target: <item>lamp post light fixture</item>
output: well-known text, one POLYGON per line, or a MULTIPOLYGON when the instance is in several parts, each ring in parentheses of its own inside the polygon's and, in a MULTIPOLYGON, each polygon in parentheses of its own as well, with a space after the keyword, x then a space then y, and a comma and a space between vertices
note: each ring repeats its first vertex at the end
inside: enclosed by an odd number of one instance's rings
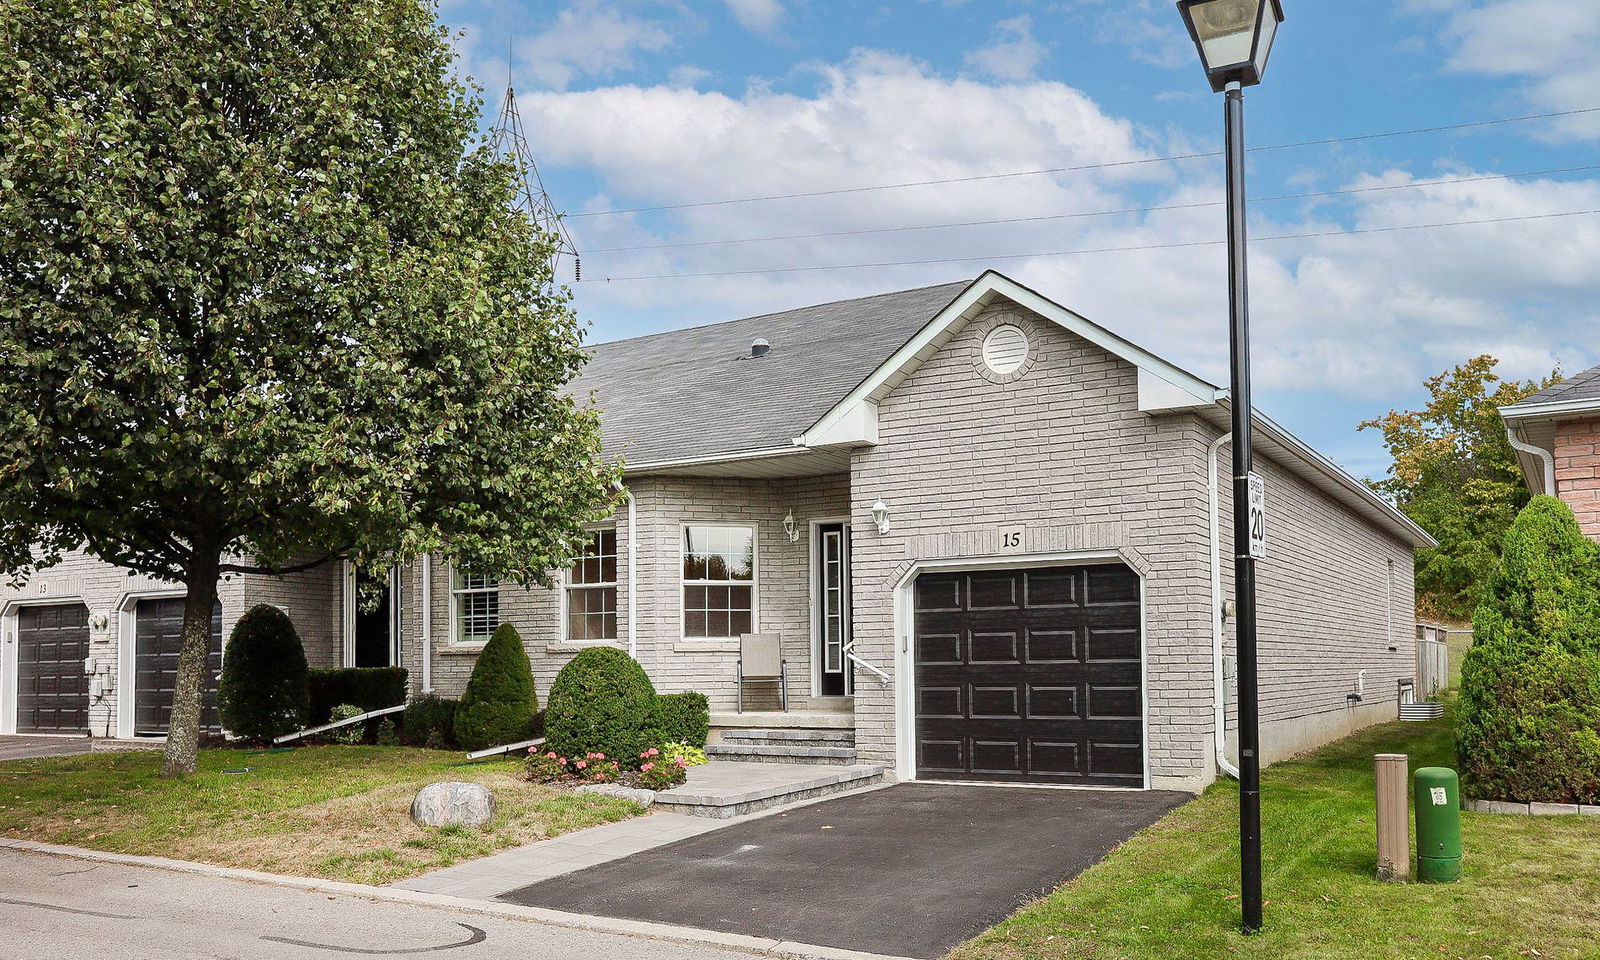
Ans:
POLYGON ((1177 6, 1193 38, 1213 91, 1226 92, 1225 116, 1231 372, 1230 405, 1232 435, 1232 497, 1236 602, 1242 928, 1248 934, 1261 930, 1263 909, 1261 867, 1259 717, 1257 673, 1256 558, 1264 554, 1264 532, 1252 523, 1252 413, 1249 343, 1244 127, 1242 87, 1260 83, 1283 14, 1279 0, 1178 0, 1177 6))

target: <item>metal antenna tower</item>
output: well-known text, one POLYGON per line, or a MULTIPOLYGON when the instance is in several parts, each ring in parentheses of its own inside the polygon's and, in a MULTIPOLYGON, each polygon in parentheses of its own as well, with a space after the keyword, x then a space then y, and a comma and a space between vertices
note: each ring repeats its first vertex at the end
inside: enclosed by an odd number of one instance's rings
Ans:
POLYGON ((542 181, 523 130, 510 77, 509 42, 508 45, 508 81, 502 105, 490 134, 491 149, 509 160, 516 168, 520 183, 514 206, 524 212, 538 228, 555 238, 556 245, 551 257, 552 276, 559 282, 565 260, 570 258, 573 268, 572 280, 581 280, 581 259, 574 242, 542 181))

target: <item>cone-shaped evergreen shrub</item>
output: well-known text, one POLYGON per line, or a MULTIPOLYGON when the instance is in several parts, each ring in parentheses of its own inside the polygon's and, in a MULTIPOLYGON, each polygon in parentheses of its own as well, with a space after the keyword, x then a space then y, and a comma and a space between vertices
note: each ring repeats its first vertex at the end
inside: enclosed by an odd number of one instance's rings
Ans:
POLYGON ((454 717, 454 735, 461 747, 469 751, 526 740, 532 737, 538 705, 531 665, 517 630, 510 623, 501 623, 479 655, 454 717))
POLYGON ((653 744, 647 743, 654 722, 657 697, 652 683, 642 667, 622 650, 609 647, 594 647, 583 650, 559 672, 552 684, 546 709, 545 728, 548 749, 567 757, 582 757, 589 753, 602 753, 628 767, 637 767, 639 753, 653 744))
POLYGON ((234 734, 251 741, 265 742, 305 726, 309 707, 308 666, 301 641, 289 617, 276 607, 261 603, 245 613, 235 625, 227 643, 217 695, 217 704, 222 725, 234 734))
POLYGON ((1456 732, 1458 758, 1469 796, 1525 802, 1600 803, 1600 548, 1583 537, 1570 508, 1554 497, 1540 496, 1528 504, 1507 533, 1498 570, 1474 618, 1474 641, 1464 660, 1456 732))

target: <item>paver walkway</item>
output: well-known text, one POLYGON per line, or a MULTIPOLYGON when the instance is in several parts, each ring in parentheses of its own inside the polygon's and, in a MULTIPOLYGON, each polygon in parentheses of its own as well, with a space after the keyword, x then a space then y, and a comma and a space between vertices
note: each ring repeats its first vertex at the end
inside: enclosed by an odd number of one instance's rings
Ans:
POLYGON ((0 761, 40 757, 67 756, 90 752, 92 741, 89 737, 8 735, 0 737, 0 761))

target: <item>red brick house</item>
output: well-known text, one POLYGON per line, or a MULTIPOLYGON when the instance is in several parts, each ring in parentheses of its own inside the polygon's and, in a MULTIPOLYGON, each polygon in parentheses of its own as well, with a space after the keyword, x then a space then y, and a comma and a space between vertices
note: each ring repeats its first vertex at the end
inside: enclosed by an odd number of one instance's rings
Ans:
POLYGON ((1525 479, 1533 494, 1555 494, 1573 509, 1585 534, 1600 541, 1600 366, 1595 366, 1500 411, 1518 456, 1525 479))

